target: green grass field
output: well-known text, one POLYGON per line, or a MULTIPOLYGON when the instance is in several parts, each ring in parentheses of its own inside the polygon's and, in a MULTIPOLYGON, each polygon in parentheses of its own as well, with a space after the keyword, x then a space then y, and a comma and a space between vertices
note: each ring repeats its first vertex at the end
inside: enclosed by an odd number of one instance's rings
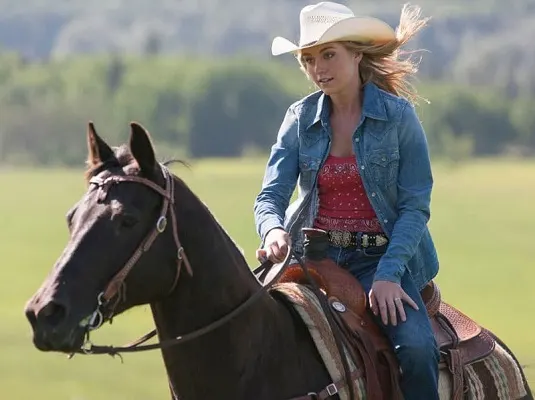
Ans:
MULTIPOLYGON (((23 314, 23 306, 40 284, 60 253, 67 239, 64 215, 85 190, 81 171, 37 170, 0 170, 0 183, 4 194, 0 198, 0 250, 2 265, 1 316, 0 399, 109 400, 165 399, 169 397, 165 375, 159 353, 155 352, 124 355, 124 363, 106 356, 83 357, 78 356, 71 360, 62 355, 38 352, 32 345, 29 326, 23 314)), ((531 385, 535 387, 535 338, 532 332, 535 327, 535 252, 534 235, 535 163, 523 163, 512 161, 484 161, 452 169, 440 164, 435 166, 436 185, 434 193, 431 226, 439 252, 442 268, 438 278, 444 298, 502 337, 526 366, 531 385)), ((194 163, 191 170, 176 166, 174 171, 185 179, 208 205, 226 229, 245 251, 251 266, 255 266, 254 253, 258 240, 255 234, 252 216, 252 203, 260 185, 264 161, 234 161, 194 163)), ((122 344, 136 338, 152 328, 152 319, 148 306, 128 312, 92 337, 101 344, 122 344)))

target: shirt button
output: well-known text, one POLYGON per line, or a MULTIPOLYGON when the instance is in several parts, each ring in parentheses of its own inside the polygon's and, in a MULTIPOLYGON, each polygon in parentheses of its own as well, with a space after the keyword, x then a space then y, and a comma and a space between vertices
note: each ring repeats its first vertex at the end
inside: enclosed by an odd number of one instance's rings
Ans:
POLYGON ((365 168, 365 166, 361 166, 361 169, 364 170, 365 168))
POLYGON ((360 140, 361 139, 357 137, 355 140, 355 142, 359 142, 360 140))
POLYGON ((386 157, 383 156, 382 159, 382 161, 386 161, 386 157))
POLYGON ((371 195, 372 195, 373 198, 374 196, 375 198, 376 194, 374 191, 371 195))
POLYGON ((388 219, 384 219, 384 223, 388 223, 388 219))

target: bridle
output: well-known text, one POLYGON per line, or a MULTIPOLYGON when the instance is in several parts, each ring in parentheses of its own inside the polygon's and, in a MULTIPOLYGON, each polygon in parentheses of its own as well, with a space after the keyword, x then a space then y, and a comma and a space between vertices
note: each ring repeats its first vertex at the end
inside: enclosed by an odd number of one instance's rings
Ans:
POLYGON ((169 293, 175 289, 183 264, 190 276, 193 276, 192 268, 181 244, 178 235, 177 221, 174 207, 174 181, 166 167, 162 167, 162 171, 166 182, 165 189, 148 179, 142 178, 138 176, 124 176, 114 175, 109 177, 104 180, 98 177, 91 178, 89 182, 98 185, 99 194, 98 195, 99 201, 104 201, 111 186, 123 182, 135 182, 143 184, 160 194, 163 198, 160 215, 154 227, 150 233, 138 247, 124 266, 112 279, 100 297, 102 301, 108 302, 118 293, 117 302, 121 300, 124 295, 125 281, 126 277, 144 253, 150 249, 158 235, 164 232, 168 224, 167 215, 170 212, 170 216, 174 241, 177 248, 177 269, 173 283, 169 293))
MULTIPOLYGON (((178 226, 175 209, 174 179, 166 166, 159 164, 165 180, 165 189, 150 180, 139 176, 115 175, 105 178, 93 177, 89 180, 90 184, 97 185, 99 201, 104 201, 111 186, 124 182, 130 182, 142 184, 152 189, 163 197, 160 215, 154 227, 140 244, 126 263, 113 277, 104 290, 97 297, 97 307, 94 311, 86 320, 86 338, 81 348, 73 352, 71 356, 75 354, 102 354, 117 355, 122 352, 135 352, 166 348, 190 341, 210 332, 234 318, 261 297, 278 279, 289 263, 291 251, 289 251, 276 277, 267 284, 263 286, 243 303, 226 315, 208 325, 187 334, 148 345, 141 345, 158 334, 155 329, 135 341, 122 347, 94 345, 89 338, 89 332, 98 329, 106 319, 110 320, 117 305, 125 299, 126 287, 125 280, 132 269, 144 253, 149 250, 159 235, 165 231, 168 225, 168 213, 171 223, 173 236, 177 251, 177 270, 169 294, 175 290, 184 265, 188 274, 193 278, 193 270, 178 236, 178 226), (115 300, 112 305, 110 302, 115 296, 115 300)), ((253 272, 256 273, 270 270, 274 265, 270 261, 266 261, 253 272)))

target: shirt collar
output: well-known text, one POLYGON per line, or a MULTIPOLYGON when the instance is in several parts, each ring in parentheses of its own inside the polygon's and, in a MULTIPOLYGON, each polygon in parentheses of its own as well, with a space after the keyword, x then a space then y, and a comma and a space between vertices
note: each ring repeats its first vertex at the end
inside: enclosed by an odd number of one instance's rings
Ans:
MULTIPOLYGON (((363 92, 363 100, 362 115, 369 118, 386 121, 388 120, 385 104, 378 88, 374 83, 369 82, 364 85, 363 92)), ((314 118, 308 128, 321 121, 323 126, 328 123, 331 106, 330 98, 323 92, 318 99, 316 112, 314 118)))

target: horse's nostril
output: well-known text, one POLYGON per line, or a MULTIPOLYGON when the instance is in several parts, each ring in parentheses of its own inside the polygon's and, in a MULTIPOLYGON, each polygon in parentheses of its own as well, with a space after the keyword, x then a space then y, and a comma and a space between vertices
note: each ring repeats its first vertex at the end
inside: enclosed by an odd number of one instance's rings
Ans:
POLYGON ((39 311, 37 316, 38 320, 41 320, 50 326, 56 326, 62 322, 65 317, 67 313, 66 307, 54 301, 51 301, 47 304, 39 311))

